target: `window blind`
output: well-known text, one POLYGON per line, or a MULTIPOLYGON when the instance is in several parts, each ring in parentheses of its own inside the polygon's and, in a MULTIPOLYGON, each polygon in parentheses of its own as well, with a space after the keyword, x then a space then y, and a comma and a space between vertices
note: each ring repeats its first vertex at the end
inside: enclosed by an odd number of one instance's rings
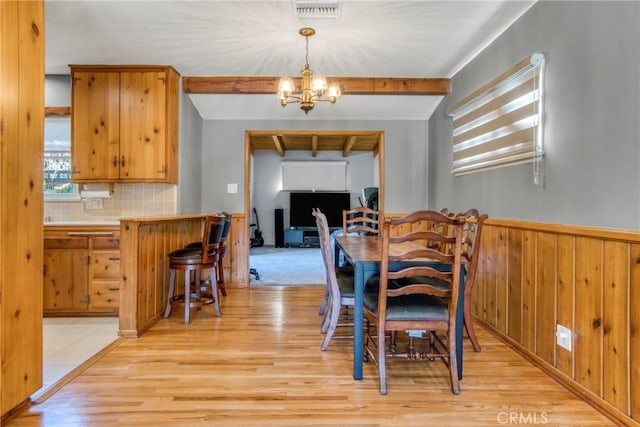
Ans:
POLYGON ((346 191, 346 175, 347 161, 284 161, 281 163, 282 171, 282 191, 346 191))
POLYGON ((460 175, 493 168, 526 163, 537 162, 543 154, 542 133, 542 80, 544 64, 544 54, 535 53, 458 102, 448 111, 453 117, 453 150, 452 173, 460 175))

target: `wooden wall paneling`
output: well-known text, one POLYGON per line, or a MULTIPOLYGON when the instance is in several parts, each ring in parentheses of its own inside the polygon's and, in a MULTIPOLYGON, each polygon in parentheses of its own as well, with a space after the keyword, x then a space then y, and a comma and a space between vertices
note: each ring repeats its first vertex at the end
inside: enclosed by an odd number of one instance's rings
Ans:
MULTIPOLYGON (((485 320, 493 326, 497 326, 497 287, 496 280, 497 254, 495 250, 487 251, 484 260, 484 304, 485 320)), ((497 239, 497 228, 493 227, 483 228, 483 233, 482 238, 486 238, 488 243, 494 248, 496 247, 497 239)))
POLYGON ((508 235, 508 258, 507 262, 508 268, 508 275, 507 312, 508 316, 507 323, 507 334, 517 342, 522 343, 522 320, 523 310, 522 311, 523 298, 523 231, 516 229, 507 229, 508 235))
POLYGON ((165 272, 164 265, 168 264, 168 251, 165 244, 166 240, 166 224, 160 224, 157 225, 154 235, 154 261, 152 279, 154 285, 152 290, 153 294, 149 298, 151 307, 151 311, 155 314, 163 311, 166 303, 166 293, 168 289, 168 268, 167 271, 167 281, 165 281, 165 272))
POLYGON ((156 284, 155 265, 159 255, 156 251, 156 245, 160 224, 155 224, 151 225, 145 225, 141 227, 141 243, 142 271, 143 277, 141 283, 144 283, 139 290, 141 294, 139 311, 144 316, 141 320, 152 318, 155 314, 154 310, 155 306, 154 301, 156 284))
POLYGON ((625 242, 604 241, 603 292, 603 387, 602 385, 604 399, 624 412, 628 412, 629 408, 628 389, 628 336, 629 292, 629 244, 625 242))
POLYGON ((151 311, 155 313, 162 311, 158 301, 162 298, 163 288, 164 282, 162 278, 164 261, 167 257, 167 253, 164 249, 164 238, 161 237, 165 235, 163 229, 165 224, 158 224, 155 234, 154 249, 154 263, 152 273, 152 280, 154 284, 152 294, 149 299, 151 311))
POLYGON ((483 251, 483 247, 485 244, 485 238, 480 241, 481 249, 480 247, 479 256, 474 287, 471 294, 471 313, 478 318, 484 320, 484 291, 485 283, 484 285, 485 257, 485 251, 483 251))
POLYGON ((601 239, 577 237, 576 242, 575 322, 575 360, 575 380, 597 395, 602 396, 602 383, 601 379, 602 371, 602 276, 603 244, 601 239))
POLYGON ((522 309, 523 313, 522 318, 522 344, 534 354, 536 345, 535 341, 536 333, 535 331, 536 323, 536 241, 537 233, 529 230, 524 231, 523 250, 523 291, 522 296, 523 300, 522 309))
POLYGON ((138 255, 139 243, 138 235, 140 231, 135 222, 127 221, 121 221, 120 239, 121 267, 120 295, 119 310, 119 334, 126 337, 133 337, 137 336, 138 315, 138 287, 137 289, 138 276, 136 273, 139 269, 139 259, 138 255))
MULTIPOLYGON (((485 321, 487 326, 548 373, 586 400, 622 424, 638 426, 640 421, 640 285, 640 233, 633 231, 496 219, 489 218, 485 230, 496 229, 490 233, 483 234, 477 288, 488 275, 482 272, 484 259, 500 258, 503 248, 496 237, 508 231, 508 249, 507 334, 485 321), (555 344, 553 317, 556 322, 573 331, 573 351, 569 352, 555 344), (555 350, 555 365, 548 360, 555 350)), ((472 307, 490 306, 489 298, 499 298, 499 293, 474 293, 472 307)))
MULTIPOLYGON (((574 278, 575 256, 574 247, 575 237, 567 235, 559 235, 557 239, 557 284, 556 309, 557 323, 573 331, 574 329, 574 278)), ((556 345, 556 367, 563 373, 570 378, 574 378, 573 361, 574 352, 565 349, 556 345)), ((575 335, 571 338, 575 339, 575 335)))
MULTIPOLYGON (((158 293, 156 296, 156 305, 155 310, 162 312, 166 305, 168 289, 169 269, 169 265, 168 256, 164 256, 157 264, 156 277, 157 289, 158 293)), ((168 238, 166 237, 158 240, 158 253, 163 254, 167 254, 170 252, 168 238)), ((159 225, 161 236, 167 236, 168 224, 164 223, 159 225)))
POLYGON ((508 243, 508 230, 499 227, 496 234, 496 255, 495 259, 496 265, 496 327, 505 334, 507 332, 508 318, 508 268, 509 264, 508 259, 509 250, 508 243))
MULTIPOLYGON (((168 284, 168 252, 178 249, 191 242, 200 240, 202 236, 202 214, 164 219, 121 220, 121 271, 123 277, 121 283, 121 304, 125 303, 124 309, 121 308, 120 319, 120 334, 129 337, 138 337, 160 317, 165 307, 168 284)), ((184 281, 179 281, 176 286, 184 287, 184 281)), ((181 279, 182 273, 176 276, 181 279)))
POLYGON ((42 386, 43 234, 43 177, 44 71, 44 6, 42 1, 1 1, 0 6, 0 112, 0 210, 0 360, 0 415, 4 415, 17 406, 25 403, 30 395, 42 386))
POLYGON ((245 214, 232 214, 232 224, 228 241, 230 245, 226 256, 229 257, 229 261, 231 270, 230 274, 225 276, 230 281, 233 286, 244 287, 248 287, 249 281, 249 273, 247 269, 248 261, 248 256, 249 250, 247 246, 247 233, 248 227, 245 214))
POLYGON ((555 365, 555 347, 556 311, 556 274, 557 272, 556 235, 549 233, 537 233, 536 293, 536 353, 543 359, 552 365, 555 365))
POLYGON ((629 380, 630 402, 630 414, 633 419, 640 422, 640 321, 640 244, 630 244, 630 251, 629 312, 629 380))

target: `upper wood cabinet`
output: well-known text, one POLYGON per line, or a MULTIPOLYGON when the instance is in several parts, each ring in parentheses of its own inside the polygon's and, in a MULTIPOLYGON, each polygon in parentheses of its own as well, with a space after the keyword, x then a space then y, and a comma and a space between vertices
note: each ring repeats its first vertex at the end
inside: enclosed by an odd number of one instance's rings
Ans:
POLYGON ((72 182, 156 182, 177 183, 178 171, 178 85, 179 75, 171 66, 104 66, 72 65, 72 182))

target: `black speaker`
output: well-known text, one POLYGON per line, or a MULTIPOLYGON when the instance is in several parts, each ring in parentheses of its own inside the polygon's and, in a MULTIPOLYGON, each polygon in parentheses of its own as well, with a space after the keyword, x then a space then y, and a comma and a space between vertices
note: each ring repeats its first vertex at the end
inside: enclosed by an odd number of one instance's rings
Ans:
POLYGON ((278 248, 284 247, 284 232, 283 213, 283 209, 275 209, 274 223, 275 225, 275 247, 278 248))

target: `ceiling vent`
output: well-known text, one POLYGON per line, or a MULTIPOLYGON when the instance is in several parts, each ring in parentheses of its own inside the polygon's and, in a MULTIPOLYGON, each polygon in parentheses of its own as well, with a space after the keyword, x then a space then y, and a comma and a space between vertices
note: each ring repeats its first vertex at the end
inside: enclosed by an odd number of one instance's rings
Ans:
POLYGON ((340 0, 294 0, 295 11, 298 19, 325 18, 332 18, 334 19, 339 17, 340 7, 340 0))

